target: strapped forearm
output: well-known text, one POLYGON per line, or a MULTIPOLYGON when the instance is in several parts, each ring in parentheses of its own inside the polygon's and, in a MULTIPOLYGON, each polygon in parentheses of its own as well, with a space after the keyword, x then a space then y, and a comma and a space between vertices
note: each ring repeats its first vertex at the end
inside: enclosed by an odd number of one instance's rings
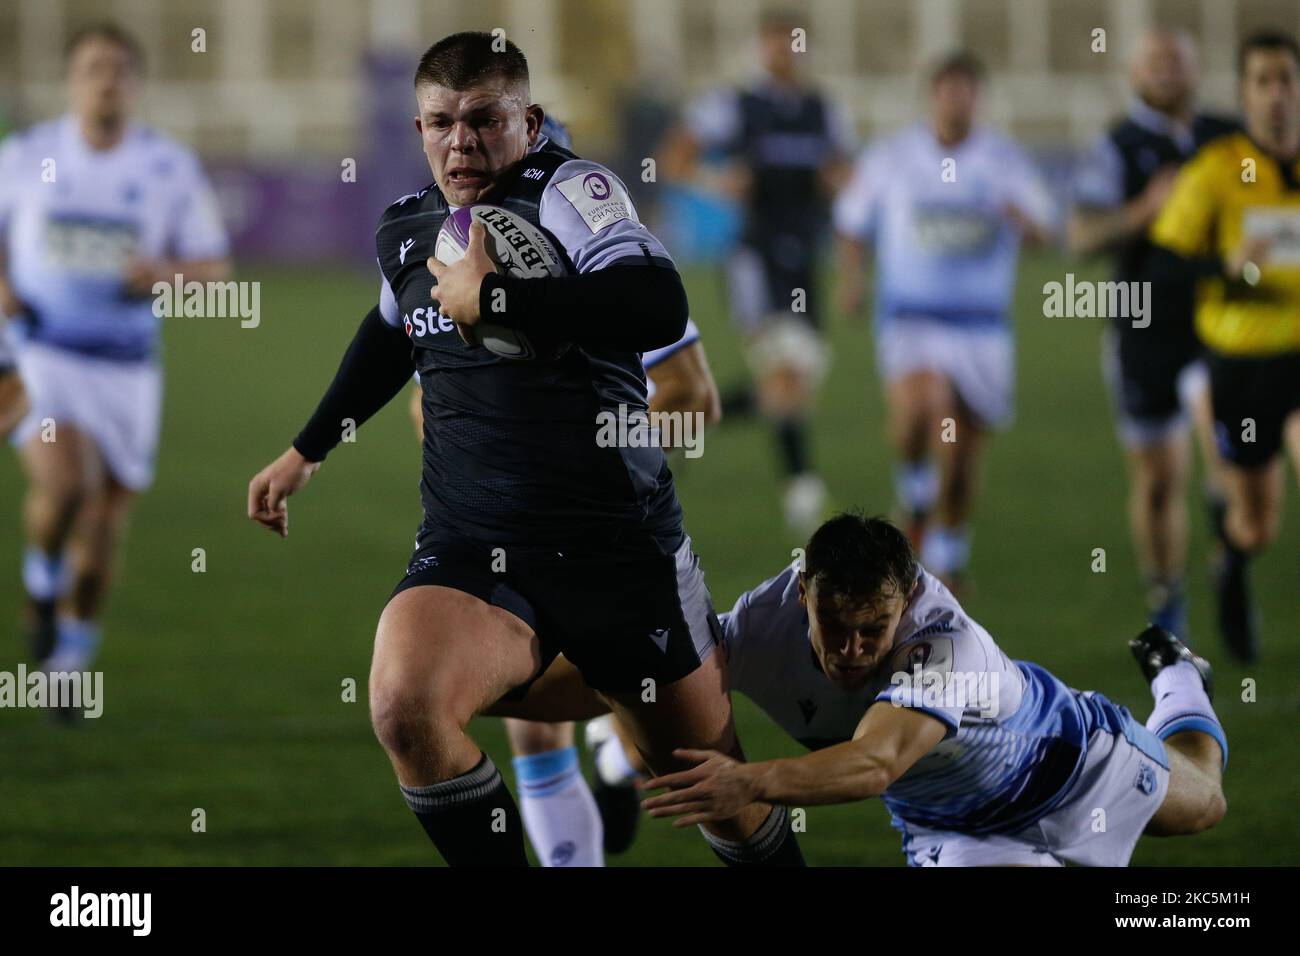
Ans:
POLYGON ((312 416, 292 444, 308 461, 320 461, 341 441, 346 421, 358 427, 378 411, 399 392, 410 379, 414 370, 410 341, 402 330, 387 325, 376 306, 367 314, 343 357, 336 375, 312 416))
POLYGON ((678 272, 672 268, 641 264, 622 266, 616 265, 581 275, 524 279, 492 273, 485 277, 480 289, 480 320, 504 325, 524 333, 583 346, 643 352, 670 345, 679 340, 685 331, 688 314, 687 297, 678 272))

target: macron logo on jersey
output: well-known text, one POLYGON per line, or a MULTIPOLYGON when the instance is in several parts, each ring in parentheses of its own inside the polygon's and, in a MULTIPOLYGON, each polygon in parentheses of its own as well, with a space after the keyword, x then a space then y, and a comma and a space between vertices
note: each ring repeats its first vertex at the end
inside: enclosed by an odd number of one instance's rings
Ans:
POLYGON ((409 250, 413 247, 415 240, 413 239, 407 239, 400 244, 399 249, 399 264, 404 265, 405 259, 409 250))

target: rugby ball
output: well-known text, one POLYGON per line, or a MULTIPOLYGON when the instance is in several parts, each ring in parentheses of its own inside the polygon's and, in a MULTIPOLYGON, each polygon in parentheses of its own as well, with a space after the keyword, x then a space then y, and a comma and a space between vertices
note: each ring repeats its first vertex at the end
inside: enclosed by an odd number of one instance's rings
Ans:
MULTIPOLYGON (((485 228, 488 254, 502 274, 523 278, 536 278, 565 275, 566 269, 563 259, 543 232, 521 216, 500 206, 488 204, 472 204, 458 209, 445 220, 436 239, 434 255, 442 263, 451 264, 464 257, 469 241, 470 226, 477 220, 485 228)), ((485 317, 471 329, 479 343, 495 354, 507 359, 524 360, 556 357, 567 347, 552 343, 534 343, 523 333, 491 322, 485 317)))

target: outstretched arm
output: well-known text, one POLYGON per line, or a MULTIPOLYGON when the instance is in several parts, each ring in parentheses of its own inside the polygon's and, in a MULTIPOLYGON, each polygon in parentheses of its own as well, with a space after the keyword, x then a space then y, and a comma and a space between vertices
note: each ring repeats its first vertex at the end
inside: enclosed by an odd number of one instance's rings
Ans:
POLYGON ((876 797, 944 739, 946 727, 939 719, 917 710, 880 703, 869 708, 858 727, 853 740, 802 756, 747 764, 713 751, 676 751, 678 758, 699 761, 692 769, 651 779, 645 789, 668 788, 669 792, 648 799, 643 804, 653 817, 680 816, 674 826, 682 827, 728 817, 747 803, 758 801, 796 805, 812 805, 853 802, 876 797))
POLYGON ((302 489, 326 456, 342 439, 345 422, 350 421, 355 428, 371 417, 400 391, 414 370, 408 338, 401 329, 387 324, 376 306, 367 314, 345 354, 332 382, 311 418, 288 450, 250 480, 248 492, 248 517, 283 537, 287 535, 287 497, 302 489))

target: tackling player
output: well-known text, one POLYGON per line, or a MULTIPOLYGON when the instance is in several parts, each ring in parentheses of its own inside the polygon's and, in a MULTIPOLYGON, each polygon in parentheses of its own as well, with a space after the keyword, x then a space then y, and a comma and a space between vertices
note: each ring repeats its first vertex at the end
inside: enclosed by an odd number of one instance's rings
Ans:
POLYGON ((752 403, 774 426, 786 483, 784 507, 787 524, 804 536, 823 516, 827 489, 812 464, 808 430, 813 401, 827 364, 815 267, 819 245, 826 235, 827 199, 844 181, 853 147, 849 119, 801 76, 791 34, 801 22, 789 13, 768 13, 761 25, 762 78, 751 87, 710 93, 689 106, 684 121, 665 145, 664 175, 680 179, 697 178, 700 153, 719 153, 728 160, 720 188, 744 205, 744 222, 740 241, 726 268, 731 314, 747 338, 749 363, 755 378, 757 395, 724 396, 725 413, 746 411, 752 403))
MULTIPOLYGON (((624 187, 611 172, 539 137, 544 111, 530 100, 526 59, 516 46, 485 33, 460 33, 440 40, 422 56, 415 78, 418 129, 435 182, 389 206, 376 233, 382 278, 378 304, 366 317, 325 397, 291 448, 249 482, 248 516, 281 535, 287 534, 286 498, 304 487, 342 436, 345 418, 360 424, 397 394, 418 367, 424 394, 423 518, 415 553, 380 618, 370 677, 371 722, 395 769, 403 797, 446 861, 453 865, 527 865, 518 808, 497 769, 465 732, 470 719, 504 697, 519 695, 561 651, 610 702, 654 767, 676 765, 672 751, 690 739, 739 754, 720 655, 712 654, 719 631, 661 448, 603 447, 596 442, 599 413, 646 406, 640 354, 679 339, 688 320, 685 291, 667 250, 640 223, 624 187), (545 230, 573 266, 573 275, 522 280, 497 274, 476 223, 464 258, 448 267, 432 259, 434 240, 452 208, 491 200, 545 230), (471 330, 485 314, 538 342, 572 343, 534 361, 507 361, 436 323, 402 321, 432 302, 439 317, 471 330)), ((755 804, 709 826, 704 834, 714 851, 730 865, 802 864, 784 809, 755 804)))
POLYGON ((732 685, 813 752, 805 756, 746 764, 717 753, 681 751, 696 767, 647 781, 646 787, 669 790, 644 802, 652 816, 680 816, 677 826, 705 823, 757 798, 804 806, 882 798, 903 838, 903 850, 910 865, 1126 866, 1139 835, 1191 835, 1216 825, 1227 809, 1220 782, 1228 745, 1209 701, 1210 667, 1167 632, 1153 626, 1129 644, 1157 700, 1145 726, 1099 693, 1074 691, 1037 664, 1010 660, 937 578, 916 565, 906 537, 887 522, 849 514, 834 518, 816 531, 807 545, 802 573, 792 567, 743 596, 723 619, 732 685))
POLYGON ((840 307, 850 316, 862 307, 864 246, 873 242, 877 261, 875 317, 876 359, 885 382, 890 442, 896 458, 895 488, 913 540, 920 547, 926 566, 952 586, 961 578, 970 556, 969 523, 977 480, 977 468, 987 432, 1007 425, 1013 412, 1014 344, 1010 319, 1018 254, 1022 241, 1047 242, 1054 213, 1052 200, 1027 155, 1008 137, 973 124, 984 69, 972 55, 957 52, 941 61, 930 75, 930 122, 916 124, 866 149, 850 181, 835 202, 834 219, 839 238, 840 307))
POLYGON ((28 487, 23 509, 26 540, 22 574, 29 602, 32 654, 51 671, 85 670, 100 644, 100 621, 117 551, 135 496, 152 482, 160 418, 162 373, 156 357, 160 325, 151 302, 155 282, 223 280, 228 274, 227 241, 212 191, 193 153, 165 136, 130 119, 141 87, 142 56, 137 41, 118 27, 104 23, 79 30, 67 44, 66 71, 70 113, 9 137, 0 148, 0 232, 3 236, 0 303, 16 340, 17 361, 30 409, 11 437, 19 449, 28 487))
POLYGON ((1222 575, 1221 624, 1230 653, 1246 662, 1257 654, 1257 628, 1246 590, 1247 561, 1275 539, 1280 521, 1285 481, 1282 453, 1285 445, 1300 474, 1300 50, 1291 35, 1261 32, 1244 40, 1240 58, 1240 90, 1245 130, 1207 144, 1183 167, 1150 234, 1158 249, 1155 266, 1175 276, 1191 272, 1198 277, 1195 329, 1208 351, 1213 413, 1228 506, 1225 524, 1226 555, 1222 575))
MULTIPOLYGON (((1205 464, 1207 498, 1214 527, 1221 537, 1224 503, 1219 488, 1207 373, 1193 325, 1195 276, 1149 285, 1147 324, 1136 328, 1130 316, 1117 316, 1104 341, 1104 363, 1114 392, 1120 436, 1129 457, 1129 518, 1147 593, 1149 619, 1178 635, 1187 637, 1185 578, 1187 539, 1186 488, 1190 470, 1189 415, 1194 419, 1205 464)), ((1094 146, 1078 173, 1068 231, 1071 248, 1079 254, 1114 251, 1117 282, 1151 283, 1151 244, 1146 233, 1167 199, 1178 167, 1206 142, 1236 129, 1236 123, 1195 110, 1196 50, 1190 37, 1183 31, 1155 30, 1141 38, 1129 70, 1134 97, 1126 117, 1117 123, 1094 146)))

